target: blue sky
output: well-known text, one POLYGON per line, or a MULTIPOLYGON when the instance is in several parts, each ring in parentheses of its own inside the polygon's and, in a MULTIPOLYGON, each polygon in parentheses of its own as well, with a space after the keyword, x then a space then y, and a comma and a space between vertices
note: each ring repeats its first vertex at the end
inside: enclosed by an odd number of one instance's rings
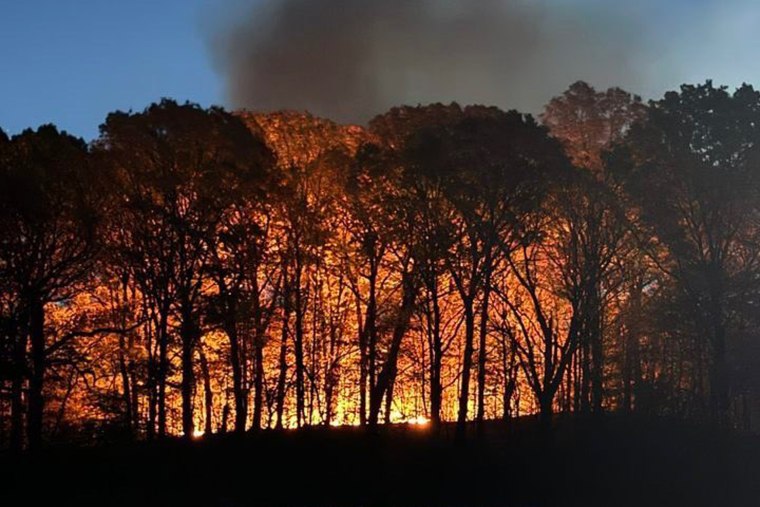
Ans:
POLYGON ((203 34, 203 17, 209 9, 207 0, 0 0, 0 128, 11 134, 28 127, 51 122, 72 133, 90 139, 97 135, 98 126, 109 112, 115 110, 142 109, 151 102, 165 96, 206 105, 223 102, 221 78, 213 71, 203 34))
MULTIPOLYGON (((257 95, 239 101, 229 92, 237 76, 223 65, 213 42, 224 37, 224 27, 259 16, 255 6, 265 4, 265 0, 0 0, 0 128, 11 134, 49 122, 89 140, 97 136, 98 127, 110 110, 139 110, 164 96, 209 105, 256 108, 257 95)), ((457 97, 432 74, 430 87, 418 96, 393 88, 383 107, 406 101, 442 100, 479 101, 536 112, 536 105, 562 91, 572 80, 583 78, 600 88, 616 84, 652 99, 682 83, 710 79, 736 87, 744 81, 760 84, 760 3, 756 0, 503 0, 539 4, 547 40, 568 40, 577 45, 575 52, 565 53, 564 48, 539 50, 535 64, 525 66, 523 80, 514 83, 492 80, 493 90, 484 91, 480 80, 457 97), (603 48, 609 42, 608 63, 597 61, 584 51, 586 47, 603 48), (565 39, 562 31, 567 29, 569 19, 577 33, 565 39)), ((298 99, 311 85, 307 79, 277 107, 300 107, 298 99)), ((276 55, 279 40, 292 34, 286 25, 283 33, 275 31, 273 49, 276 55)), ((374 79, 388 78, 383 72, 385 64, 371 70, 374 79)), ((267 84, 256 74, 251 88, 267 84)), ((338 0, 308 0, 326 5, 338 0)), ((284 3, 299 0, 266 0, 284 3)), ((478 69, 467 75, 478 76, 478 69)), ((429 0, 459 2, 465 0, 429 0)))

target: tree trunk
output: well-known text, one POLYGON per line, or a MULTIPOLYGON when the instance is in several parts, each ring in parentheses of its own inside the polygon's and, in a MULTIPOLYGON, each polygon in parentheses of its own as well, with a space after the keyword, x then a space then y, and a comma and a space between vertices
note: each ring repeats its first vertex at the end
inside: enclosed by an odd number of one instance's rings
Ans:
MULTIPOLYGON (((253 321, 253 381, 254 389, 252 429, 257 432, 261 427, 263 408, 263 385, 264 379, 263 352, 263 348, 265 341, 265 329, 260 298, 260 290, 257 275, 258 269, 254 271, 252 279, 252 299, 253 321)), ((246 409, 248 402, 248 392, 246 388, 245 396, 246 400, 246 409)))
POLYGON ((730 406, 728 368, 726 357, 726 332, 724 320, 723 303, 722 275, 718 266, 712 265, 709 273, 710 289, 710 335, 711 354, 709 370, 710 394, 710 404, 713 421, 718 425, 726 427, 729 423, 729 410, 730 406))
POLYGON ((254 388, 254 400, 252 428, 255 431, 261 429, 263 409, 263 385, 264 375, 263 352, 263 344, 258 336, 254 348, 254 370, 253 374, 254 388))
POLYGON ((125 336, 119 335, 119 355, 118 359, 120 376, 122 385, 121 395, 124 408, 124 412, 123 416, 125 428, 131 437, 135 437, 134 432, 135 429, 132 425, 133 417, 133 413, 131 389, 129 374, 127 366, 127 361, 125 355, 127 354, 125 336))
POLYGON ((545 391, 540 394, 539 399, 540 410, 539 417, 540 425, 543 431, 550 432, 552 427, 552 422, 554 411, 553 403, 554 397, 553 393, 545 391))
POLYGON ((213 392, 211 386, 210 371, 206 355, 202 343, 199 343, 198 349, 204 388, 204 406, 205 410, 204 419, 204 435, 211 435, 213 432, 213 427, 212 423, 213 415, 213 392))
POLYGON ((385 403, 384 424, 391 424, 391 417, 395 383, 397 376, 397 369, 398 368, 394 367, 391 372, 385 396, 385 403))
POLYGON ((463 299, 464 314, 465 316, 465 345, 463 357, 461 385, 459 400, 456 434, 458 438, 463 438, 465 434, 468 410, 470 380, 474 348, 474 317, 473 302, 471 298, 463 299))
POLYGON ((721 325, 716 325, 714 332, 714 337, 712 347, 712 356, 709 369, 710 375, 710 400, 712 416, 715 423, 720 426, 726 426, 730 423, 729 418, 730 399, 729 398, 729 386, 727 368, 724 331, 721 325))
MULTIPOLYGON (((135 381, 134 362, 132 358, 133 338, 131 332, 127 338, 122 334, 119 335, 119 367, 122 383, 122 395, 124 407, 124 423, 131 439, 137 438, 138 425, 137 392, 135 381)), ((125 273, 122 277, 121 292, 121 303, 126 306, 129 299, 129 278, 125 273)), ((121 324, 122 328, 128 327, 127 315, 121 311, 121 324)))
POLYGON ((148 301, 143 301, 143 315, 148 316, 147 320, 143 327, 143 334, 145 338, 144 347, 147 358, 147 380, 146 384, 148 399, 148 418, 146 426, 146 439, 152 442, 156 435, 157 423, 158 407, 157 374, 158 370, 154 346, 155 332, 155 318, 151 313, 148 301))
POLYGON ((29 384, 27 430, 27 436, 30 450, 38 449, 42 443, 42 434, 44 407, 44 396, 43 392, 45 368, 44 304, 38 295, 32 295, 29 300, 29 331, 31 348, 32 364, 31 376, 29 384))
POLYGON ((181 360, 182 370, 181 392, 182 404, 182 426, 183 436, 187 439, 192 438, 194 431, 194 417, 193 394, 195 382, 193 363, 193 358, 196 340, 198 336, 198 331, 197 326, 192 317, 192 308, 186 307, 182 313, 182 321, 180 327, 180 336, 182 344, 181 360))
MULTIPOLYGON (((134 358, 130 355, 127 361, 127 370, 130 383, 132 387, 131 392, 132 400, 131 404, 132 410, 132 423, 133 433, 135 437, 139 436, 140 420, 139 399, 139 395, 137 375, 134 358)), ((130 333, 128 341, 128 350, 134 350, 135 345, 134 336, 130 333)))
POLYGON ((333 421, 333 403, 334 405, 333 397, 334 389, 333 382, 332 369, 331 366, 328 370, 327 376, 325 384, 325 401, 324 422, 325 426, 330 426, 333 421))
POLYGON ((359 331, 359 420, 359 424, 363 426, 367 425, 367 379, 368 375, 367 366, 368 357, 367 350, 367 338, 366 325, 362 327, 361 316, 361 301, 357 288, 356 303, 356 320, 359 331))
POLYGON ((295 356, 296 380, 296 417, 297 427, 301 427, 304 421, 305 405, 305 376, 304 353, 304 306, 303 301, 301 273, 300 263, 297 263, 295 278, 295 326, 294 352, 295 356))
POLYGON ((590 412, 591 408, 591 402, 590 398, 591 388, 591 363, 590 340, 587 332, 582 338, 582 343, 580 349, 580 404, 580 412, 586 414, 590 412))
POLYGON ((641 298, 642 292, 640 282, 631 289, 630 298, 630 313, 627 321, 625 341, 623 373, 623 408, 626 413, 630 413, 634 410, 635 396, 636 389, 640 382, 639 334, 639 320, 641 317, 641 298))
POLYGON ((434 428, 440 427, 441 420, 442 398, 442 392, 441 375, 443 350, 440 324, 441 322, 441 315, 438 297, 437 283, 431 292, 431 296, 433 303, 433 351, 431 360, 430 383, 430 412, 431 422, 434 428))
POLYGON ((384 396, 389 390, 391 383, 394 379, 396 366, 402 340, 407 331, 413 313, 417 289, 413 282, 411 273, 403 273, 403 287, 402 304, 396 317, 390 345, 386 360, 377 377, 377 384, 370 389, 370 408, 368 420, 369 427, 376 427, 378 422, 384 396))
POLYGON ((367 348, 366 327, 361 326, 362 319, 361 314, 360 299, 357 288, 356 303, 357 322, 359 323, 358 336, 360 355, 360 383, 359 390, 360 400, 359 407, 360 425, 365 426, 367 422, 367 404, 368 358, 367 348))
POLYGON ((239 335, 237 331, 237 326, 233 319, 229 319, 225 324, 225 331, 228 337, 230 344, 230 359, 232 372, 233 388, 233 395, 235 406, 235 422, 234 431, 242 434, 245 430, 248 410, 247 403, 247 397, 244 392, 239 335))
POLYGON ((223 434, 227 433, 229 415, 230 411, 230 407, 228 403, 225 403, 222 414, 222 420, 219 428, 219 432, 223 434))
POLYGON ((511 416, 511 403, 512 393, 510 387, 511 379, 512 375, 511 371, 511 362, 509 356, 510 350, 507 345, 507 341, 502 334, 500 341, 501 349, 501 366, 503 373, 502 412, 502 419, 507 422, 511 416))
POLYGON ((376 324, 377 306, 376 292, 377 270, 376 263, 373 258, 370 259, 369 288, 369 297, 364 326, 367 339, 367 373, 370 390, 373 390, 377 382, 376 374, 377 356, 377 344, 378 340, 376 324))
POLYGON ((591 368, 591 392, 592 410, 599 415, 603 409, 604 385, 604 360, 603 339, 601 320, 602 306, 598 283, 595 280, 592 285, 590 301, 588 310, 588 328, 590 335, 592 363, 591 368))
POLYGON ((477 419, 479 432, 481 432, 485 415, 486 368, 487 358, 488 311, 490 290, 490 276, 486 276, 481 310, 479 336, 478 359, 478 375, 477 379, 478 385, 477 412, 477 419))
POLYGON ((158 415, 158 434, 161 439, 166 436, 167 424, 166 397, 166 385, 169 367, 168 352, 168 342, 169 338, 168 333, 168 305, 164 305, 161 311, 158 333, 159 347, 159 362, 157 383, 158 391, 157 395, 158 415))
POLYGON ((286 302, 283 306, 283 313, 281 337, 279 356, 279 372, 276 393, 276 429, 282 429, 284 424, 283 418, 284 416, 284 406, 286 390, 286 382, 288 365, 287 362, 287 340, 290 315, 289 306, 287 303, 287 293, 284 296, 286 302))
POLYGON ((13 360, 13 374, 11 390, 11 439, 10 444, 12 450, 18 451, 22 450, 24 443, 24 433, 23 428, 24 422, 23 389, 26 366, 26 352, 28 336, 27 330, 28 324, 24 323, 23 325, 11 330, 8 334, 14 339, 13 360))

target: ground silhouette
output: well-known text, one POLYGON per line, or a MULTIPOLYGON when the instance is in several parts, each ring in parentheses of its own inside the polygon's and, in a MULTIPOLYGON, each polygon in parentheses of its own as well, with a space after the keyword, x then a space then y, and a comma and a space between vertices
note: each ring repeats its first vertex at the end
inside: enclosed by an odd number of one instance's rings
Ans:
POLYGON ((479 438, 473 425, 466 441, 456 441, 454 427, 445 424, 437 436, 429 428, 402 425, 383 427, 373 434, 360 428, 312 428, 236 436, 222 435, 193 441, 169 440, 159 443, 115 444, 93 448, 51 448, 34 454, 2 455, 5 505, 34 504, 52 498, 55 505, 142 506, 339 506, 356 507, 373 505, 406 506, 678 506, 751 505, 760 495, 760 438, 669 421, 608 416, 603 419, 559 419, 549 439, 532 417, 509 424, 488 422, 479 438))

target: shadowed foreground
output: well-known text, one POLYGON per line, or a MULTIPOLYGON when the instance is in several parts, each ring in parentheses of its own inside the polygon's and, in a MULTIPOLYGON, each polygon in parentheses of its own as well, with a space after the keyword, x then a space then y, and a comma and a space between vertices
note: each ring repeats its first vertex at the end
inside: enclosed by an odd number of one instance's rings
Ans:
POLYGON ((464 445, 453 442, 453 428, 443 427, 442 436, 435 439, 425 427, 383 427, 376 436, 357 429, 314 429, 237 438, 229 435, 186 444, 181 441, 84 449, 53 449, 37 455, 2 456, 4 505, 35 504, 53 494, 55 505, 226 506, 248 505, 359 506, 367 505, 418 506, 498 505, 537 506, 613 505, 624 506, 726 506, 753 505, 760 496, 760 440, 756 437, 723 434, 663 421, 638 421, 609 418, 602 422, 560 421, 552 443, 541 438, 532 420, 521 420, 510 429, 499 423, 488 423, 483 439, 472 438, 464 445))

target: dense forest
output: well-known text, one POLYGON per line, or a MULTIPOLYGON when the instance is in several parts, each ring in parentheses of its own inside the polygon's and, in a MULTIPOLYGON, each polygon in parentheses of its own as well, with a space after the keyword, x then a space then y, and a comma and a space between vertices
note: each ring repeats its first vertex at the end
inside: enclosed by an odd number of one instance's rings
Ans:
POLYGON ((758 430, 760 418, 760 93, 747 84, 733 91, 708 83, 685 86, 649 103, 617 87, 601 92, 580 81, 549 102, 539 117, 483 106, 435 105, 393 108, 363 126, 346 126, 302 112, 233 112, 164 100, 141 111, 110 113, 91 144, 47 125, 9 137, 0 132, 0 448, 33 449, 55 442, 84 444, 309 426, 376 425, 403 422, 438 428, 450 421, 459 437, 487 426, 486 421, 536 415, 548 429, 557 414, 661 416, 728 429, 758 430))

